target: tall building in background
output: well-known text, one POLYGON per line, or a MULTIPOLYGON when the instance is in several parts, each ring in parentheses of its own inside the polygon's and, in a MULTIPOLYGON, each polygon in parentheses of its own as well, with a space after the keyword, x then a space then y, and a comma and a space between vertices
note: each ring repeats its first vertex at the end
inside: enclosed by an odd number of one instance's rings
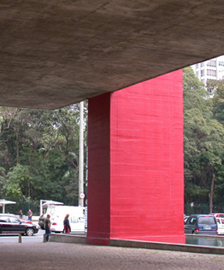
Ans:
POLYGON ((211 59, 191 66, 197 78, 201 81, 206 85, 206 84, 208 80, 219 80, 224 79, 224 55, 223 55, 216 58, 211 59))

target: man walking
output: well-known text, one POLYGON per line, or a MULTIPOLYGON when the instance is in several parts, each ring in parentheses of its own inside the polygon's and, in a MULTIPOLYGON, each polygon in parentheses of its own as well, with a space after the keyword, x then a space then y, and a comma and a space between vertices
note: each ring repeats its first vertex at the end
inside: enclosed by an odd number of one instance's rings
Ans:
POLYGON ((50 215, 48 214, 44 221, 44 225, 46 238, 47 243, 49 240, 49 236, 51 232, 50 228, 51 229, 50 215))

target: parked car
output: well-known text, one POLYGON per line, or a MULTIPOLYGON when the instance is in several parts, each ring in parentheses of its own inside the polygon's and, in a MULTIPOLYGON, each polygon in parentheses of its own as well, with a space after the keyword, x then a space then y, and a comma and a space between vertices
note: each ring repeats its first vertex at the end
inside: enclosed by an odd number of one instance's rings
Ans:
POLYGON ((218 234, 224 234, 224 218, 220 217, 217 217, 216 220, 217 220, 218 230, 218 234))
POLYGON ((20 234, 30 236, 38 232, 39 228, 39 226, 31 223, 23 222, 15 215, 11 214, 0 214, 0 234, 20 234))
POLYGON ((224 213, 210 213, 210 215, 214 215, 216 217, 220 217, 224 218, 224 213))
POLYGON ((17 218, 23 223, 28 223, 32 224, 32 221, 28 220, 23 220, 25 219, 17 218))
POLYGON ((206 215, 198 214, 196 215, 191 215, 187 220, 184 226, 184 230, 186 234, 210 234, 217 235, 218 231, 218 227, 216 219, 214 215, 206 215))
POLYGON ((187 220, 189 216, 188 216, 184 214, 184 222, 185 224, 187 220))

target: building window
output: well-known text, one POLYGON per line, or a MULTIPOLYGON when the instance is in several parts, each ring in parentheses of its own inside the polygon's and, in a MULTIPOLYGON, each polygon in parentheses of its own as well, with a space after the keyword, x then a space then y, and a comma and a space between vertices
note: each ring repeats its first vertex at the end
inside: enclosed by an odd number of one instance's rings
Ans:
POLYGON ((219 61, 219 66, 224 66, 224 61, 219 61))
POLYGON ((204 70, 201 70, 201 77, 205 76, 204 75, 204 70))
POLYGON ((200 65, 196 64, 196 68, 198 68, 198 66, 200 65))
POLYGON ((201 65, 201 67, 204 67, 204 62, 202 62, 201 65))
POLYGON ((216 67, 216 61, 214 60, 210 60, 207 64, 207 66, 216 67))
POLYGON ((207 70, 207 75, 210 76, 216 76, 216 70, 208 69, 207 70))
POLYGON ((196 72, 196 76, 198 79, 199 75, 199 72, 197 70, 196 72))

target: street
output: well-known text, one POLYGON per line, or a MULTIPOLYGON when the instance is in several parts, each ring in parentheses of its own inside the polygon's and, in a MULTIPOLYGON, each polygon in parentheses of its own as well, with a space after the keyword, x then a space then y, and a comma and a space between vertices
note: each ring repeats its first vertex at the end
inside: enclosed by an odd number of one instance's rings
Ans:
MULTIPOLYGON (((33 235, 34 236, 22 236, 22 243, 36 243, 43 242, 43 235, 45 231, 41 229, 40 229, 38 233, 33 235)), ((0 235, 0 243, 18 243, 19 239, 19 237, 18 235, 12 236, 14 235, 0 235)))

